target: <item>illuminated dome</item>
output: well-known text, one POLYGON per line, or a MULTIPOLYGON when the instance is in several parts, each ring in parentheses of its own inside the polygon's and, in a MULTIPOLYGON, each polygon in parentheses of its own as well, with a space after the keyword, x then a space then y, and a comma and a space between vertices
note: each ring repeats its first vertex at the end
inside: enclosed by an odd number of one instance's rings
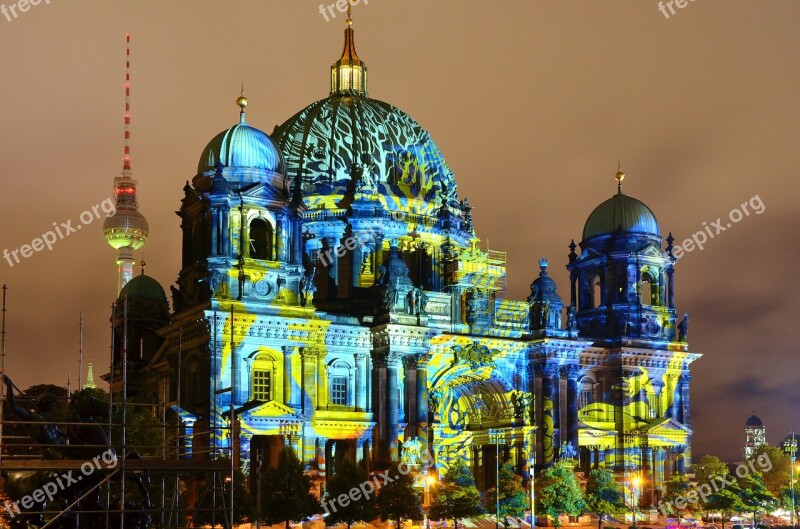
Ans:
POLYGON ((751 415, 747 420, 745 426, 748 427, 763 427, 763 423, 761 419, 757 416, 755 415, 751 415))
POLYGON ((395 106, 369 97, 367 90, 367 65, 356 55, 351 22, 348 18, 343 56, 331 66, 331 96, 309 105, 276 128, 272 136, 282 152, 286 163, 286 176, 293 181, 300 178, 306 204, 311 208, 337 208, 344 196, 358 192, 380 202, 385 209, 427 214, 434 214, 444 198, 449 206, 457 203, 455 180, 440 151, 427 132, 413 119, 395 106))
POLYGON ((248 168, 264 170, 285 174, 285 168, 281 154, 272 139, 264 132, 247 124, 242 111, 240 122, 232 127, 218 134, 205 148, 198 163, 198 174, 214 171, 218 162, 227 167, 248 168))
POLYGON ((596 236, 612 234, 619 229, 629 232, 660 236, 660 232, 657 220, 651 209, 641 201, 622 193, 622 187, 621 183, 625 176, 620 170, 615 177, 619 183, 617 194, 599 205, 589 216, 584 226, 583 237, 584 241, 596 236))
POLYGON ((118 206, 114 215, 106 218, 104 222, 104 235, 109 245, 116 249, 129 247, 136 250, 142 247, 148 238, 149 226, 145 218, 136 208, 132 207, 118 206))

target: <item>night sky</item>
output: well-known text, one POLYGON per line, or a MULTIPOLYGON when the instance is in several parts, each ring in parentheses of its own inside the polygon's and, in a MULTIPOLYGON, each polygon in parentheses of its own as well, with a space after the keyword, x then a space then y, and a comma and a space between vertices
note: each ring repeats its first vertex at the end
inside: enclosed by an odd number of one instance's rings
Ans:
MULTIPOLYGON (((357 50, 370 72, 370 95, 400 107, 428 129, 457 176, 459 194, 469 196, 481 245, 507 251, 510 297, 524 299, 544 254, 563 297, 568 298, 566 263, 570 238, 579 241, 585 220, 593 208, 616 192, 617 160, 627 175, 624 191, 648 204, 657 216, 664 238, 671 231, 680 242, 708 225, 715 237, 680 258, 675 275, 678 314, 690 313, 689 349, 705 356, 693 365, 692 400, 695 457, 711 452, 730 460, 740 458, 744 422, 754 409, 765 422, 769 442, 776 443, 790 429, 800 429, 800 324, 800 234, 800 149, 796 148, 800 134, 800 4, 795 0, 695 0, 666 19, 655 0, 563 1, 363 0, 354 9, 357 50), (729 213, 748 200, 756 205, 728 229, 729 213), (720 218, 724 233, 711 226, 720 218)), ((113 178, 121 172, 125 32, 132 33, 133 171, 139 182, 140 210, 150 222, 150 239, 143 249, 148 273, 168 289, 179 271, 180 245, 178 210, 184 182, 195 174, 198 159, 207 141, 239 119, 235 102, 242 80, 250 103, 247 122, 268 132, 306 105, 329 94, 329 66, 341 55, 344 14, 326 21, 316 1, 102 0, 42 2, 10 21, 0 13, 0 201, 0 249, 15 250, 60 223, 79 224, 79 214, 111 196, 113 178)), ((68 371, 77 380, 79 312, 85 312, 85 353, 99 376, 108 366, 109 311, 116 292, 116 254, 103 239, 100 219, 13 266, 0 259, 0 282, 8 284, 7 373, 23 388, 36 383, 66 384, 68 371)))

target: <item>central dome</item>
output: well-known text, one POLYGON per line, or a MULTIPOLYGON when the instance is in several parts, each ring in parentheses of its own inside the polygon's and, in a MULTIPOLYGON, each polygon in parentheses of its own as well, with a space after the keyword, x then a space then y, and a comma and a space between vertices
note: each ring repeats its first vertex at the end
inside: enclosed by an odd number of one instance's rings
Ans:
POLYGON ((313 103, 276 128, 272 136, 282 151, 286 162, 286 176, 293 180, 300 178, 307 204, 312 208, 334 208, 344 195, 358 190, 367 194, 374 193, 386 209, 431 214, 440 206, 442 196, 449 204, 457 200, 455 179, 442 154, 427 132, 407 114, 390 104, 354 93, 335 93, 327 98, 313 103))

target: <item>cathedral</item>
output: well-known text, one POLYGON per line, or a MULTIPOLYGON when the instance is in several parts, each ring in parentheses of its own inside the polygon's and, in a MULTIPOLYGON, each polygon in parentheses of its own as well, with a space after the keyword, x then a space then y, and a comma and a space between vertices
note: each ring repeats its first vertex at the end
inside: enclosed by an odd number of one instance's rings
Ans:
POLYGON ((348 15, 343 52, 330 68, 330 94, 299 111, 269 134, 248 123, 244 93, 238 100, 239 119, 205 145, 191 180, 185 183, 178 213, 182 238, 182 266, 171 292, 171 309, 165 290, 150 276, 132 274, 132 251, 145 243, 148 226, 138 210, 126 147, 126 168, 115 182, 120 209, 107 223, 106 238, 119 251, 120 289, 114 316, 115 345, 109 381, 119 390, 127 354, 128 395, 136 401, 168 406, 185 432, 183 452, 189 458, 232 457, 247 474, 254 460, 273 465, 282 446, 292 446, 319 487, 344 459, 377 470, 390 462, 428 451, 440 473, 456 458, 467 460, 482 490, 495 486, 496 453, 525 477, 562 459, 574 459, 579 470, 608 467, 635 490, 643 506, 655 501, 656 488, 671 476, 685 472, 691 458, 690 364, 700 356, 687 350, 688 316, 677 317, 672 236, 663 239, 655 214, 644 203, 624 193, 622 171, 609 184, 610 197, 589 213, 579 243, 571 242, 565 272, 555 272, 547 259, 540 259, 526 300, 506 297, 506 253, 481 249, 467 198, 459 195, 455 177, 427 130, 399 108, 369 96, 367 66, 356 53, 352 21, 348 15), (552 275, 568 278, 569 292, 559 293, 552 275))

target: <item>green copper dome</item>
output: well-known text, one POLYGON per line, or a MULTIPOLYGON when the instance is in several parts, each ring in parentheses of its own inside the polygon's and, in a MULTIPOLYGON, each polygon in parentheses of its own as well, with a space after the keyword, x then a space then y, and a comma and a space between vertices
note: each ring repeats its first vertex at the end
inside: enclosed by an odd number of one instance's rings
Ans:
POLYGON ((137 276, 132 279, 124 286, 120 292, 118 299, 123 301, 127 295, 129 301, 134 300, 165 300, 166 302, 167 297, 164 290, 156 280, 148 276, 142 274, 137 276))
POLYGON ((587 240, 595 236, 611 234, 621 229, 628 232, 648 234, 658 236, 660 232, 657 220, 650 208, 642 202, 632 197, 623 194, 620 187, 618 194, 599 205, 590 215, 585 224, 583 232, 583 240, 587 240))

